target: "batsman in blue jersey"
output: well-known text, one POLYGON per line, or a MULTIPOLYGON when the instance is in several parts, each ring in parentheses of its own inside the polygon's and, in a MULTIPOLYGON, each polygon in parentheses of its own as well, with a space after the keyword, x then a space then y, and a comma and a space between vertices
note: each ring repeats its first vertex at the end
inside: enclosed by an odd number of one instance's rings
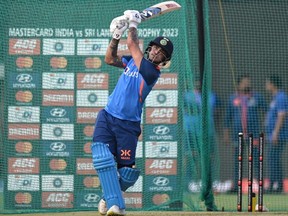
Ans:
POLYGON ((138 139, 141 133, 140 125, 142 109, 147 96, 157 81, 160 75, 160 67, 166 64, 171 58, 173 50, 173 44, 167 37, 158 37, 149 43, 144 54, 140 49, 137 34, 137 26, 142 22, 139 11, 129 10, 124 12, 124 15, 113 19, 110 26, 110 30, 114 35, 108 47, 105 58, 105 62, 110 65, 124 69, 113 92, 109 97, 106 107, 97 116, 93 138, 93 142, 91 146, 94 167, 96 170, 100 180, 103 192, 103 199, 101 199, 98 206, 98 210, 101 215, 125 215, 125 202, 122 194, 137 181, 140 171, 135 168, 135 156, 138 139), (118 56, 117 51, 120 38, 127 28, 129 28, 128 32, 127 43, 131 56, 118 56))

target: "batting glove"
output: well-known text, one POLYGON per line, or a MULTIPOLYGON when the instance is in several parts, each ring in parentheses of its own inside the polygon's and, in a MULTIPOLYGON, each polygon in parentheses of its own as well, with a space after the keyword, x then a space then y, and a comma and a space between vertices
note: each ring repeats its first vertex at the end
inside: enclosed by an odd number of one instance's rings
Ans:
POLYGON ((122 35, 128 27, 128 25, 127 18, 124 16, 119 16, 121 17, 117 17, 113 19, 110 25, 110 32, 113 33, 113 38, 118 40, 120 39, 122 35))
POLYGON ((141 16, 139 12, 140 11, 134 10, 126 10, 124 13, 124 17, 125 15, 129 22, 129 28, 132 27, 136 28, 136 30, 139 23, 140 25, 141 21, 141 16))

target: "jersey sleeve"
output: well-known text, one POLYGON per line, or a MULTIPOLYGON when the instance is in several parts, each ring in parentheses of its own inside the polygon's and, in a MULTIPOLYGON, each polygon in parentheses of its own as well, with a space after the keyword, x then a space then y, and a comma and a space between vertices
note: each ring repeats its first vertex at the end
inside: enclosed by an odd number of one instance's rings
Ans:
POLYGON ((139 73, 140 73, 147 84, 147 85, 151 85, 155 83, 159 77, 160 75, 160 70, 155 67, 155 65, 146 59, 144 58, 143 57, 140 66, 139 73))
POLYGON ((128 63, 132 58, 132 56, 122 56, 123 68, 125 68, 128 63))

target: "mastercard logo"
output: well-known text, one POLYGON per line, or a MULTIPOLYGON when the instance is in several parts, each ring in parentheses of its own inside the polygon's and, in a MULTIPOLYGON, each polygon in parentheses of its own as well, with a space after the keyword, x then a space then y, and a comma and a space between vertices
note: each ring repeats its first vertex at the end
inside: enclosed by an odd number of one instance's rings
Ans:
POLYGON ((90 154, 91 154, 91 142, 87 142, 84 146, 83 150, 84 150, 85 153, 90 154))
POLYGON ((49 165, 51 170, 57 170, 61 171, 66 169, 67 165, 66 161, 63 159, 51 159, 49 165))
POLYGON ((85 64, 86 68, 100 68, 102 63, 100 58, 96 57, 89 57, 85 59, 85 64))
POLYGON ((16 100, 19 102, 31 102, 33 98, 33 95, 31 91, 18 91, 15 96, 16 100))
POLYGON ((32 202, 32 195, 30 193, 24 192, 26 193, 17 193, 15 196, 15 202, 18 204, 28 204, 32 202))
POLYGON ((32 144, 29 142, 17 142, 15 146, 15 148, 16 152, 21 153, 31 153, 31 152, 33 148, 32 144))
POLYGON ((33 65, 33 59, 30 57, 20 57, 16 59, 16 64, 18 68, 31 68, 33 65))
POLYGON ((50 60, 50 66, 55 69, 59 68, 60 69, 66 68, 67 66, 67 59, 63 57, 52 57, 50 60))
POLYGON ((94 132, 94 126, 89 125, 85 126, 85 127, 83 131, 84 134, 88 137, 92 137, 94 132))
POLYGON ((84 186, 87 188, 99 188, 100 186, 100 184, 99 177, 95 176, 93 177, 85 177, 83 181, 84 186))
POLYGON ((169 201, 170 199, 169 195, 167 194, 155 194, 152 199, 154 204, 156 205, 160 205, 169 201))

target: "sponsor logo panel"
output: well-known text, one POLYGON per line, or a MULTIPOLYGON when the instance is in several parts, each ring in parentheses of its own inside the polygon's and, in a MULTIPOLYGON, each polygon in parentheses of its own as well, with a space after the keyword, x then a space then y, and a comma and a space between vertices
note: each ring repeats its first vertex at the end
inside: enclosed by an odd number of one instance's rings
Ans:
POLYGON ((146 158, 177 158, 177 143, 176 141, 174 142, 146 142, 145 145, 145 154, 146 158))
POLYGON ((129 188, 128 188, 126 192, 142 192, 143 190, 143 176, 139 176, 138 180, 136 181, 134 185, 129 188))
POLYGON ((152 141, 172 141, 176 140, 177 136, 177 128, 178 128, 176 124, 175 125, 171 125, 168 124, 164 125, 146 125, 145 128, 146 135, 146 139, 152 141))
POLYGON ((39 172, 39 158, 8 158, 8 173, 13 174, 25 173, 30 174, 38 174, 39 172))
POLYGON ((66 90, 43 90, 42 105, 45 106, 74 106, 74 91, 66 90))
POLYGON ((105 56, 106 52, 107 49, 109 44, 109 40, 107 39, 78 39, 77 42, 77 55, 90 55, 105 56))
POLYGON ((45 140, 74 140, 74 124, 42 124, 42 139, 45 140))
POLYGON ((42 183, 41 181, 42 187, 42 191, 59 191, 64 192, 62 191, 68 192, 66 191, 72 192, 74 189, 74 176, 72 175, 42 175, 42 183))
POLYGON ((95 123, 96 117, 97 119, 98 114, 103 108, 77 108, 77 123, 95 123))
POLYGON ((74 199, 74 195, 73 193, 65 192, 43 192, 42 195, 42 208, 72 208, 75 206, 73 205, 74 199))
POLYGON ((41 110, 41 118, 43 123, 73 123, 74 121, 75 116, 74 113, 75 112, 73 107, 42 107, 41 110))
POLYGON ((165 108, 161 107, 163 108, 146 108, 146 124, 177 124, 178 116, 178 108, 174 108, 170 107, 165 108))
POLYGON ((146 182, 145 187, 145 191, 152 192, 167 192, 176 191, 177 187, 177 177, 175 176, 165 176, 159 175, 161 176, 146 176, 145 181, 146 182))
POLYGON ((108 90, 78 90, 77 93, 77 106, 81 107, 105 107, 108 101, 108 90))
POLYGON ((143 158, 143 141, 138 141, 137 143, 136 154, 136 158, 143 158))
POLYGON ((12 55, 39 55, 40 53, 40 40, 38 39, 9 39, 9 54, 12 55))
POLYGON ((95 191, 96 190, 91 191, 85 190, 86 191, 81 190, 76 192, 76 207, 79 208, 91 208, 93 209, 98 208, 98 204, 102 197, 102 193, 101 190, 95 191))
POLYGON ((45 157, 68 157, 73 156, 73 143, 66 141, 62 141, 56 140, 54 141, 43 141, 41 147, 42 145, 42 155, 45 157))
POLYGON ((107 73, 78 73, 77 76, 77 89, 108 89, 109 79, 109 74, 107 73))
POLYGON ((8 122, 13 123, 39 123, 40 121, 40 107, 24 106, 9 106, 8 109, 8 122))
POLYGON ((75 53, 75 40, 73 39, 45 39, 44 37, 43 42, 43 55, 74 55, 75 53))
POLYGON ((76 161, 76 173, 79 175, 95 175, 96 173, 96 171, 93 165, 93 163, 92 158, 77 158, 76 161))
POLYGON ((28 192, 13 191, 9 191, 9 193, 6 193, 5 196, 5 201, 6 199, 5 205, 5 209, 9 209, 13 210, 18 209, 40 209, 39 194, 39 192, 27 191, 28 192))
POLYGON ((74 89, 74 73, 50 73, 44 72, 42 75, 43 80, 42 81, 42 88, 45 89, 74 89))
POLYGON ((91 175, 87 176, 83 175, 77 175, 75 178, 75 185, 79 186, 81 189, 93 191, 101 190, 100 180, 98 176, 96 175, 91 175))
POLYGON ((94 123, 93 125, 81 124, 75 124, 76 129, 75 130, 75 134, 77 134, 77 137, 80 139, 84 140, 91 141, 93 136, 94 130, 94 123))
POLYGON ((124 193, 124 197, 125 203, 127 208, 135 208, 133 209, 142 208, 143 206, 143 194, 141 193, 124 193))
POLYGON ((162 73, 160 77, 158 78, 157 82, 153 88, 154 90, 159 89, 178 89, 178 74, 174 73, 162 73))
POLYGON ((10 175, 9 173, 8 178, 8 191, 39 191, 39 175, 10 175))
POLYGON ((178 91, 176 90, 152 90, 145 101, 145 106, 148 107, 177 107, 178 105, 178 91))
POLYGON ((38 124, 8 124, 8 139, 13 140, 38 140, 40 137, 40 125, 38 124))
POLYGON ((148 175, 176 175, 177 173, 177 160, 175 159, 146 159, 145 164, 145 174, 148 175))
POLYGON ((41 80, 40 78, 40 74, 19 73, 8 73, 8 87, 12 89, 25 89, 23 88, 32 89, 36 89, 40 88, 41 84, 40 85, 41 80))

